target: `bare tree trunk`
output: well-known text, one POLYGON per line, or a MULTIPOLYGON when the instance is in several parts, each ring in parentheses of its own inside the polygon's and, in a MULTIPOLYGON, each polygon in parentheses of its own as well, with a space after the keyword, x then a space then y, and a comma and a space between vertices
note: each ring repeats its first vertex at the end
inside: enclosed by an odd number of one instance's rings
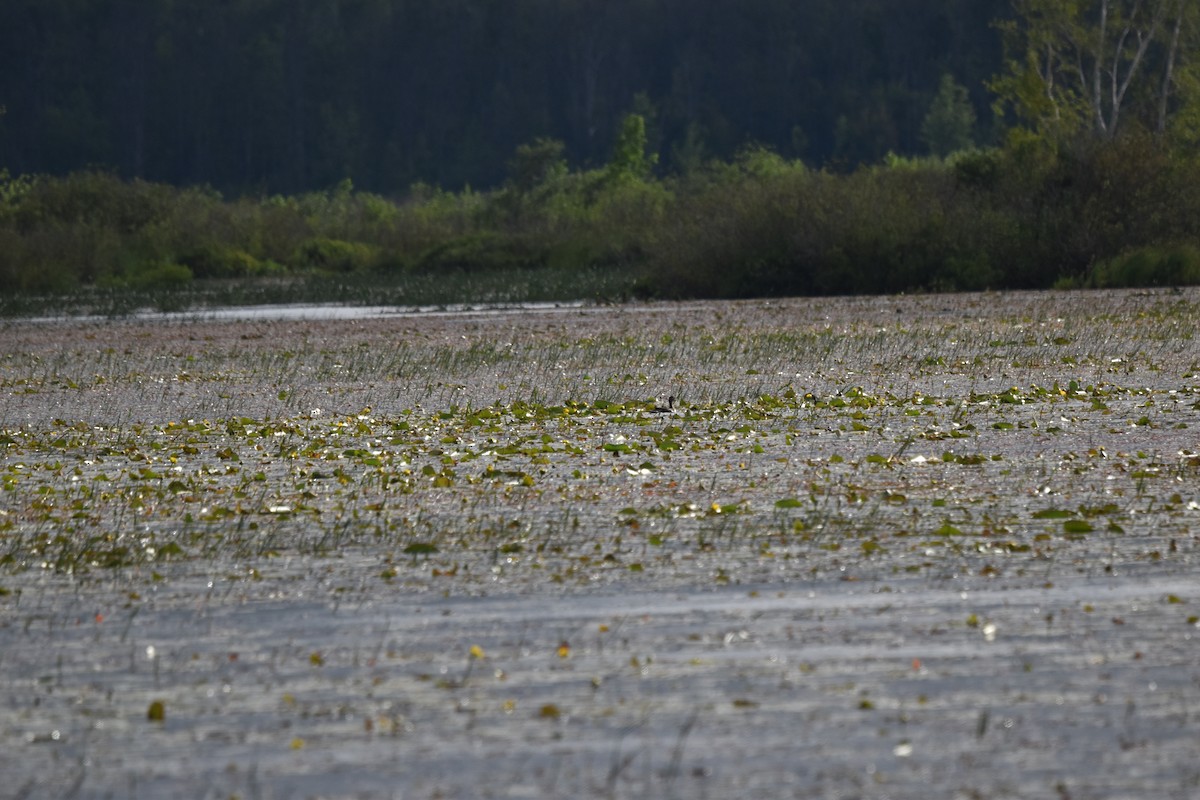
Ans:
POLYGON ((1097 36, 1097 43, 1096 56, 1093 62, 1092 78, 1093 82, 1092 101, 1098 130, 1102 135, 1108 131, 1104 115, 1102 97, 1101 66, 1106 48, 1109 0, 1102 0, 1101 6, 1099 30, 1097 36))
MULTIPOLYGON (((1151 19, 1145 30, 1135 27, 1138 14, 1143 8, 1142 1, 1137 0, 1114 47, 1109 72, 1111 80, 1111 105, 1108 118, 1102 129, 1110 139, 1115 136, 1125 95, 1142 65, 1145 54, 1156 37, 1161 21, 1161 10, 1166 4, 1160 4, 1151 19), (1121 73, 1121 65, 1126 49, 1126 43, 1132 34, 1136 38, 1137 46, 1123 75, 1121 73)), ((1108 0, 1104 0, 1104 5, 1107 9, 1108 0)))
POLYGON ((1167 55, 1162 85, 1159 98, 1159 105, 1156 132, 1161 136, 1165 134, 1169 105, 1169 99, 1174 78, 1174 68, 1177 56, 1180 37, 1185 9, 1186 0, 1179 0, 1176 4, 1176 14, 1170 43, 1167 55))
POLYGON ((1046 47, 1045 64, 1044 72, 1042 76, 1045 87, 1046 95, 1054 110, 1054 120, 1061 119, 1061 115, 1057 99, 1055 95, 1055 85, 1056 63, 1055 54, 1052 46, 1048 44, 1046 47))
MULTIPOLYGON (((1019 99, 1016 103, 1041 121, 1058 121, 1068 109, 1072 112, 1071 133, 1086 127, 1099 139, 1112 139, 1121 133, 1122 117, 1136 112, 1145 126, 1164 131, 1172 109, 1171 98, 1191 50, 1194 35, 1191 29, 1200 8, 1199 0, 1013 0, 1020 20, 1012 30, 1023 32, 1027 68, 1035 68, 1047 102, 1043 108, 1019 99)), ((1013 77, 1024 78, 1017 68, 1013 77)), ((1021 89, 1009 90, 1018 97, 1021 89)))

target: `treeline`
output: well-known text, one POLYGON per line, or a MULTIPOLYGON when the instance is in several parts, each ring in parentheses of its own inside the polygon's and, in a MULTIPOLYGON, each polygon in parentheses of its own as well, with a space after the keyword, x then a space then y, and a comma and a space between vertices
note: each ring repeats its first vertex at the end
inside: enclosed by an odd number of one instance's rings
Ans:
POLYGON ((1012 16, 1010 0, 741 0, 732 3, 685 0, 221 0, 6 0, 0 6, 0 153, 0 165, 15 174, 64 174, 89 167, 177 186, 206 185, 234 194, 296 193, 333 186, 344 179, 373 192, 396 195, 417 181, 447 188, 493 187, 505 179, 504 165, 517 146, 543 136, 562 141, 570 164, 585 169, 605 163, 625 114, 642 115, 660 174, 683 173, 710 158, 730 159, 739 148, 757 142, 788 158, 842 171, 877 162, 889 152, 918 156, 931 150, 921 126, 945 75, 955 76, 978 120, 968 133, 978 145, 997 141, 985 82, 1002 68, 1002 40, 992 23, 1012 16))
POLYGON ((418 302, 412 286, 442 287, 448 300, 501 299, 596 296, 711 297, 1075 286, 1200 284, 1200 4, 1189 0, 812 0, 698 4, 682 0, 303 0, 229 0, 217 6, 193 0, 13 0, 0 6, 0 82, 9 108, 0 121, 0 297, 13 310, 26 298, 79 291, 148 292, 228 286, 315 287, 321 299, 341 299, 355 285, 376 301, 418 302))
POLYGON ((503 187, 488 192, 423 190, 401 204, 345 184, 325 192, 226 200, 212 190, 177 188, 87 171, 61 178, 11 179, 0 185, 0 298, 71 293, 85 287, 149 291, 176 290, 203 285, 317 282, 324 300, 351 285, 376 287, 370 297, 420 303, 421 297, 381 293, 378 288, 432 280, 459 300, 484 300, 467 286, 491 275, 500 286, 522 271, 559 288, 525 296, 578 298, 590 292, 585 276, 607 276, 603 296, 714 297, 1084 286, 1200 284, 1200 160, 1176 158, 1150 135, 1131 135, 1057 151, 1042 143, 961 152, 946 159, 892 159, 848 174, 814 169, 762 147, 747 147, 729 161, 712 161, 682 177, 655 178, 641 118, 630 116, 607 164, 591 170, 568 170, 561 143, 544 139, 518 149, 503 187))

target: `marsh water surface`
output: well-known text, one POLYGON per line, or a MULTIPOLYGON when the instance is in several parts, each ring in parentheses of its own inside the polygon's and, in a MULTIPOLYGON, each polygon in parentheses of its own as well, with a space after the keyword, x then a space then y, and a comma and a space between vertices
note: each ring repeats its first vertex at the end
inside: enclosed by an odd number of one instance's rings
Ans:
POLYGON ((0 770, 13 797, 1072 797, 1191 797, 1200 790, 1197 554, 1200 488, 1198 295, 1195 291, 848 299, 390 314, 6 322, 1 335, 0 770), (653 413, 669 393, 680 399, 674 414, 653 413))

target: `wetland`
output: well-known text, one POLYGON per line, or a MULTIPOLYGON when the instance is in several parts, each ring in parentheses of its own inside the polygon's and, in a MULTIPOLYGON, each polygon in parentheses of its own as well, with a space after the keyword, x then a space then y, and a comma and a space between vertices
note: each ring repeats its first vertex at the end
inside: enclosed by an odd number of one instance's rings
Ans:
POLYGON ((1200 544, 1200 290, 1009 293, 426 310, 326 307, 0 323, 0 768, 12 797, 894 797, 1029 798, 1193 797, 1200 786, 1197 549, 1200 544))

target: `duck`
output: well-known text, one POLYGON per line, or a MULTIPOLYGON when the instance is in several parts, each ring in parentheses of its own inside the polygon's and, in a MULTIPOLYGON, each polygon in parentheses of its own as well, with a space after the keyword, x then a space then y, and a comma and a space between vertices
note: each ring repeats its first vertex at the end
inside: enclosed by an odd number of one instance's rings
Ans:
POLYGON ((673 394, 668 397, 667 405, 656 404, 652 410, 652 413, 674 413, 675 409, 675 398, 673 394))

